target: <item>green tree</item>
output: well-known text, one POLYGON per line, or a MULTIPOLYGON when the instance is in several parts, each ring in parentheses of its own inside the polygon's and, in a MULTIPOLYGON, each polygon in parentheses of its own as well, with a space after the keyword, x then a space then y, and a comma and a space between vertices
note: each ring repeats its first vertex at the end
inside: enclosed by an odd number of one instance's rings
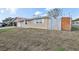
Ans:
POLYGON ((3 21, 3 23, 7 24, 8 26, 12 26, 14 22, 15 18, 9 17, 7 19, 6 17, 3 21))

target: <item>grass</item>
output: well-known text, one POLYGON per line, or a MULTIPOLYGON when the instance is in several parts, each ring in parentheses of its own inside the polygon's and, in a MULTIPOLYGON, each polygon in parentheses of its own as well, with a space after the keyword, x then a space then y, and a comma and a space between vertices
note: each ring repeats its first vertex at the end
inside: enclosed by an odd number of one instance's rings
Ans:
POLYGON ((57 51, 65 51, 65 48, 59 48, 57 49, 55 50, 57 51))
POLYGON ((72 26, 72 31, 78 31, 79 29, 79 27, 77 26, 72 26))
POLYGON ((11 29, 0 29, 0 33, 5 32, 9 32, 13 30, 11 29))

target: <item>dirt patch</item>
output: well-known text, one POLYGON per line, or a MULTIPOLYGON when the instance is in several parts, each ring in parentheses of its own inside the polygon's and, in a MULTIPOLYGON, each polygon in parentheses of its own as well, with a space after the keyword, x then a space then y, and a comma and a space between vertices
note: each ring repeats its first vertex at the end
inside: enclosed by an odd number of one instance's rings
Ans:
POLYGON ((68 51, 79 51, 79 31, 55 31, 57 32, 53 31, 38 29, 20 29, 16 28, 14 29, 7 29, 6 31, 2 30, 0 33, 0 50, 3 51, 65 51, 63 50, 68 51))

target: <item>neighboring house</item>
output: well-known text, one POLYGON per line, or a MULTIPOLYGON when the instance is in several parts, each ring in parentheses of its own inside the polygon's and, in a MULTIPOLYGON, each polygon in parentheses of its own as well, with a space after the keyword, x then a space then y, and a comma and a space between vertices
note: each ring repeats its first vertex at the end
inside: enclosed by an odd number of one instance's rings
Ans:
POLYGON ((24 28, 37 28, 44 29, 57 30, 68 30, 66 31, 71 30, 71 18, 69 17, 63 17, 58 19, 57 21, 53 19, 52 20, 47 16, 42 16, 40 17, 36 17, 28 18, 16 17, 15 23, 16 22, 17 23, 17 27, 24 28), (64 23, 65 23, 65 24, 64 25, 64 23), (56 29, 56 27, 57 27, 57 28, 56 29))
POLYGON ((77 18, 77 19, 72 21, 72 25, 78 25, 79 27, 79 18, 77 18))

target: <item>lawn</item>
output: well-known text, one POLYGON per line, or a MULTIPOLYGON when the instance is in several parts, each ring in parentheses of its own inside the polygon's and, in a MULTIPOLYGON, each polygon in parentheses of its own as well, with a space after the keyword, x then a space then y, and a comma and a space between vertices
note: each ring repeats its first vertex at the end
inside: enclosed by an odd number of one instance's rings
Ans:
POLYGON ((0 33, 6 32, 10 32, 11 30, 11 32, 15 30, 11 29, 0 29, 0 33))
POLYGON ((72 26, 72 31, 79 31, 79 26, 75 25, 72 26))
POLYGON ((39 29, 31 29, 33 28, 27 29, 23 29, 15 28, 13 29, 0 29, 0 51, 79 51, 79 31, 54 31, 39 29))

